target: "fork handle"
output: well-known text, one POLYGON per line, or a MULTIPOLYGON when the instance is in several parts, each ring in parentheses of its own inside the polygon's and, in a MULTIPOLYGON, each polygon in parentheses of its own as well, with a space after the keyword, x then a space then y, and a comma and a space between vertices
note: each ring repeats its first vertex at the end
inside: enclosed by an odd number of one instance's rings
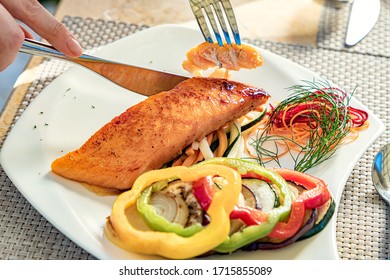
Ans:
POLYGON ((25 53, 32 55, 42 56, 48 58, 57 58, 84 65, 82 64, 85 62, 110 62, 110 61, 99 58, 86 54, 82 54, 80 57, 74 58, 69 57, 57 50, 52 46, 48 44, 31 39, 25 38, 24 42, 21 47, 19 51, 25 53))

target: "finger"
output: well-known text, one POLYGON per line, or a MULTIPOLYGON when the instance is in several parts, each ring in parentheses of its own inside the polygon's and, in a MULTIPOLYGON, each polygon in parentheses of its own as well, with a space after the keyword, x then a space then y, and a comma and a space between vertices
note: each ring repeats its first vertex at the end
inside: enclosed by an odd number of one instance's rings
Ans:
POLYGON ((72 35, 64 25, 59 22, 36 0, 1 0, 4 6, 13 16, 26 24, 42 37, 50 43, 58 50, 71 57, 76 57, 81 55, 82 49, 76 38, 72 35))
POLYGON ((20 26, 20 27, 23 32, 25 36, 25 38, 34 39, 34 37, 26 28, 21 25, 20 26))
POLYGON ((0 35, 0 71, 4 70, 8 66, 14 61, 23 42, 24 38, 24 33, 14 19, 0 3, 0 24, 1 28, 0 35))

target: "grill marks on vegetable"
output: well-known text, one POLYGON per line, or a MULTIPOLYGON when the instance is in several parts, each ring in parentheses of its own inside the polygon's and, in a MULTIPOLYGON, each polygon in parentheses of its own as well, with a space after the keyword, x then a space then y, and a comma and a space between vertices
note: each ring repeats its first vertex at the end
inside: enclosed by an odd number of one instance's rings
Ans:
MULTIPOLYGON (((185 221, 182 219, 180 224, 185 227, 187 227, 197 223, 202 224, 203 222, 204 212, 195 197, 192 191, 192 182, 184 182, 180 180, 176 180, 176 181, 169 183, 167 187, 160 191, 154 193, 151 197, 151 204, 157 208, 162 206, 156 203, 161 201, 152 200, 157 196, 163 194, 167 195, 168 197, 172 197, 175 202, 176 212, 184 212, 186 217, 185 221), (180 203, 181 200, 185 203, 180 203)), ((163 214, 164 217, 171 222, 175 221, 169 217, 168 213, 164 211, 165 215, 163 214)))
POLYGON ((242 179, 243 186, 243 190, 242 192, 246 201, 254 201, 254 207, 252 206, 250 207, 255 208, 267 212, 274 208, 278 206, 279 198, 274 187, 270 184, 264 181, 257 179, 242 179), (250 197, 244 195, 249 194, 244 190, 249 190, 250 197))

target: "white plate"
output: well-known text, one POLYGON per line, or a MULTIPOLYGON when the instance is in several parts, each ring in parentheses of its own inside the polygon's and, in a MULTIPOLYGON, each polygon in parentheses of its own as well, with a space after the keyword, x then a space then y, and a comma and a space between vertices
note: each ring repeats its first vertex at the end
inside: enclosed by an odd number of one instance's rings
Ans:
MULTIPOLYGON (((125 90, 101 78, 88 70, 74 66, 47 86, 25 111, 12 130, 5 142, 1 154, 1 163, 6 173, 18 189, 35 208, 50 222, 73 241, 99 259, 148 259, 157 257, 140 255, 126 252, 110 243, 103 235, 104 219, 109 215, 115 196, 101 197, 87 190, 78 183, 62 178, 51 173, 50 166, 53 160, 80 146, 96 131, 106 123, 132 105, 144 99, 144 97, 125 90)), ((99 56, 135 65, 164 70, 184 75, 189 75, 180 67, 187 51, 204 40, 199 31, 171 25, 163 25, 140 32, 101 48, 97 53, 99 56)), ((287 96, 286 88, 299 83, 303 80, 318 78, 316 74, 281 57, 264 50, 260 50, 264 58, 264 66, 254 70, 243 70, 234 75, 233 79, 266 89, 272 97, 272 101, 280 101, 287 96)), ((324 179, 327 183, 337 202, 339 202, 342 191, 352 169, 363 153, 384 130, 384 124, 356 99, 352 99, 351 104, 369 112, 370 127, 354 142, 341 148, 336 157, 310 172, 324 179)), ((338 259, 335 232, 335 214, 330 223, 320 234, 282 249, 271 251, 239 252, 226 256, 214 256, 210 258, 223 259, 338 259)))

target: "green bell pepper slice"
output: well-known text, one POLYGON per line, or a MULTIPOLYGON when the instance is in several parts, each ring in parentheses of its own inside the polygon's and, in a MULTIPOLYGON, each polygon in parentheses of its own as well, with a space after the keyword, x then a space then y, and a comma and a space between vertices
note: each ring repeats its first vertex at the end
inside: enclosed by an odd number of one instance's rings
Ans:
POLYGON ((215 251, 222 253, 230 253, 240 249, 240 248, 266 236, 273 230, 278 221, 288 218, 291 210, 293 199, 293 195, 287 183, 280 175, 275 172, 265 168, 251 161, 233 158, 224 158, 219 158, 209 159, 199 163, 198 165, 213 164, 228 166, 239 172, 243 178, 258 178, 270 182, 279 188, 281 197, 283 198, 281 204, 267 213, 268 215, 266 222, 256 225, 248 226, 242 230, 231 235, 221 244, 215 248, 215 251))

